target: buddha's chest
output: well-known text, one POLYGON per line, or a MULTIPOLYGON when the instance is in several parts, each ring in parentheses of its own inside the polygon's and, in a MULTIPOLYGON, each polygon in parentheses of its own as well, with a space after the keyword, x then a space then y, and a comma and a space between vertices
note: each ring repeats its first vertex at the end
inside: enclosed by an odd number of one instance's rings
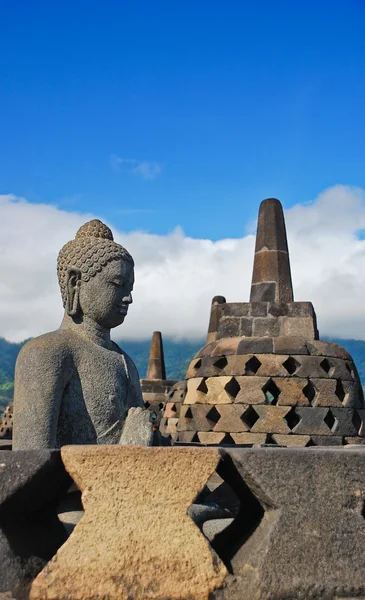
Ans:
POLYGON ((109 443, 113 441, 115 436, 119 439, 121 427, 128 409, 129 377, 124 357, 118 353, 97 347, 91 347, 89 351, 77 356, 75 367, 65 392, 63 408, 68 414, 67 420, 73 420, 72 430, 83 430, 84 434, 90 436, 93 430, 98 440, 103 443, 109 443), (105 442, 101 440, 106 435, 105 442))

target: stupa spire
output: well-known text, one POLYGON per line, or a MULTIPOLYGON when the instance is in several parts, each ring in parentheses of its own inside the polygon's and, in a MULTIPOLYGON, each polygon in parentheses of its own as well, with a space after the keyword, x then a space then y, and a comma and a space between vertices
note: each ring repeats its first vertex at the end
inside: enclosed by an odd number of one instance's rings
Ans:
POLYGON ((166 380, 166 375, 164 357, 162 338, 161 332, 155 330, 153 333, 151 345, 146 379, 155 379, 166 380))
POLYGON ((293 292, 288 248, 284 216, 282 206, 279 200, 272 198, 263 201, 260 206, 259 212, 252 282, 250 302, 264 301, 281 302, 293 302, 293 292))

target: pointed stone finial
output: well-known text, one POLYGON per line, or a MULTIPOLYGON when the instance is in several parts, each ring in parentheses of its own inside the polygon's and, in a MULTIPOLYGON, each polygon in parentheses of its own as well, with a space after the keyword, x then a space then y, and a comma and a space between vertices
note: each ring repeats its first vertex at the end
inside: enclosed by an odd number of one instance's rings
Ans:
POLYGON ((250 300, 252 302, 260 301, 285 302, 293 302, 293 292, 285 223, 282 205, 278 199, 266 199, 260 204, 256 241, 254 264, 250 300))
POLYGON ((157 379, 166 380, 166 375, 164 357, 162 338, 161 332, 155 331, 153 333, 149 359, 146 379, 157 379))
POLYGON ((207 339, 207 343, 217 340, 218 329, 221 312, 221 305, 226 303, 226 299, 222 296, 215 296, 212 300, 212 304, 211 308, 210 319, 208 329, 207 339))

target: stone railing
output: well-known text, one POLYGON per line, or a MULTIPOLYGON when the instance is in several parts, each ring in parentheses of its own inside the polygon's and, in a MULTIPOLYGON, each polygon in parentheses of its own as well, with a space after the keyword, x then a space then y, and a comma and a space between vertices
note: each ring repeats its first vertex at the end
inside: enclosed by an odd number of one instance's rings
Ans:
POLYGON ((0 598, 56 600, 64 599, 187 600, 264 600, 365 598, 365 450, 358 448, 242 448, 234 449, 185 447, 155 448, 104 446, 69 446, 56 451, 0 452, 0 598), (82 507, 77 505, 74 483, 82 493, 82 507), (65 506, 71 497, 69 524, 65 506), (198 512, 206 516, 200 520, 195 517, 198 512))

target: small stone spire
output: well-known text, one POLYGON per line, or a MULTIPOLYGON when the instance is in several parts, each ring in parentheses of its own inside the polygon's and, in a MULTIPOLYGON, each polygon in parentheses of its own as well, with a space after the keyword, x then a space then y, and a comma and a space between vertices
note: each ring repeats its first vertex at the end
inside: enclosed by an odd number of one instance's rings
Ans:
POLYGON ((222 296, 215 296, 212 300, 210 319, 208 329, 207 339, 207 343, 217 340, 218 332, 219 321, 222 313, 221 308, 222 304, 226 304, 226 299, 222 296))
POLYGON ((146 379, 151 379, 155 380, 158 379, 162 380, 166 380, 166 375, 164 357, 162 338, 161 332, 155 331, 153 333, 148 365, 146 379))
POLYGON ((283 302, 293 302, 293 292, 285 223, 282 205, 278 199, 265 199, 260 205, 257 232, 250 302, 262 301, 283 302))

